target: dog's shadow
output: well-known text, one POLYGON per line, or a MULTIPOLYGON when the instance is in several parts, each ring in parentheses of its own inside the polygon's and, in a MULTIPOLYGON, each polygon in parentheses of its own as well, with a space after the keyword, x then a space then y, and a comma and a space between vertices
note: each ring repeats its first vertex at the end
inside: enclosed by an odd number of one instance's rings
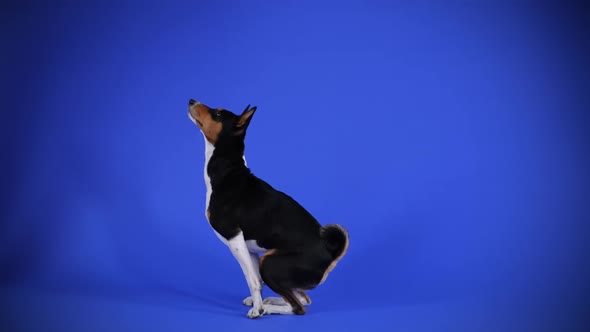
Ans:
POLYGON ((165 289, 166 295, 159 298, 155 304, 182 310, 197 311, 202 313, 219 315, 234 316, 241 310, 244 311, 247 307, 242 304, 240 297, 226 292, 214 291, 209 289, 205 290, 192 290, 169 287, 165 289))

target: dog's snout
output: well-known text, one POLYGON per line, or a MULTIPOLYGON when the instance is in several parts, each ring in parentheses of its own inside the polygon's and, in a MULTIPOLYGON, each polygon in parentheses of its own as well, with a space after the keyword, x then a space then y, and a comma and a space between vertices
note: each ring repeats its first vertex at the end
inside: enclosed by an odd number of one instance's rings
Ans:
POLYGON ((193 100, 195 99, 190 99, 189 101, 189 105, 192 106, 198 103, 196 102, 198 101, 193 100))

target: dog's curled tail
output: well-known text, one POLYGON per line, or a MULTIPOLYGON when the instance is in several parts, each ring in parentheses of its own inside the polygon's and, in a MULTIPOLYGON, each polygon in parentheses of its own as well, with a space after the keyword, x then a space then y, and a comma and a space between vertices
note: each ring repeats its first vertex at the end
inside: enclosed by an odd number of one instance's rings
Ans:
POLYGON ((346 229, 340 225, 336 224, 330 224, 321 228, 320 235, 325 244, 326 248, 334 260, 338 260, 343 257, 347 250, 349 245, 349 238, 348 233, 346 229))

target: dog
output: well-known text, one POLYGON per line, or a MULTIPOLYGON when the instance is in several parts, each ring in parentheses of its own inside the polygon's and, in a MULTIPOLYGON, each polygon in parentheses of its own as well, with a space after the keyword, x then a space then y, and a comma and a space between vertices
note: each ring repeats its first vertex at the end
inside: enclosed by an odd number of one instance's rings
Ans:
POLYGON ((289 314, 304 315, 312 299, 305 293, 322 284, 330 273, 347 252, 349 244, 348 230, 338 224, 321 225, 309 212, 290 196, 276 189, 252 173, 248 167, 244 153, 246 132, 257 108, 248 105, 240 116, 222 108, 211 108, 191 98, 188 104, 188 117, 200 130, 205 140, 205 157, 204 176, 206 188, 206 203, 205 216, 219 239, 227 245, 243 271, 251 294, 242 303, 251 307, 246 315, 250 318, 257 318, 266 314, 289 314), (269 297, 262 300, 262 288, 263 284, 282 297, 269 297))

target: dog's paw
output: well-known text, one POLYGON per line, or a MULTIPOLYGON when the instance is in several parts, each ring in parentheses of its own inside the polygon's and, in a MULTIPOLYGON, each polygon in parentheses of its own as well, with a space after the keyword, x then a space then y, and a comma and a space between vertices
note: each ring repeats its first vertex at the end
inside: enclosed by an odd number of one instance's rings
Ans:
MULTIPOLYGON (((287 305, 287 303, 283 298, 279 297, 268 297, 263 300, 263 304, 276 305, 287 305)), ((245 306, 249 306, 249 307, 253 306, 253 299, 251 296, 247 297, 242 301, 245 306)), ((303 301, 303 305, 308 304, 303 301)))
MULTIPOLYGON (((263 304, 274 305, 287 305, 287 303, 283 298, 279 297, 268 297, 263 300, 263 304)), ((306 295, 300 298, 299 298, 302 304, 302 305, 306 306, 311 305, 311 299, 306 295)), ((249 307, 253 306, 253 300, 251 296, 245 298, 242 302, 244 305, 249 307)))
POLYGON ((301 291, 297 293, 299 301, 300 300, 302 304, 302 305, 307 306, 311 305, 312 302, 311 299, 305 292, 301 291))
POLYGON ((247 306, 251 307, 253 304, 253 300, 252 296, 249 296, 247 297, 242 301, 245 306, 247 306))
POLYGON ((258 307, 254 307, 249 310, 247 316, 251 319, 253 319, 261 317, 265 312, 264 307, 262 306, 258 307))
POLYGON ((279 297, 268 297, 263 300, 263 304, 272 305, 286 305, 287 303, 283 298, 279 297))

